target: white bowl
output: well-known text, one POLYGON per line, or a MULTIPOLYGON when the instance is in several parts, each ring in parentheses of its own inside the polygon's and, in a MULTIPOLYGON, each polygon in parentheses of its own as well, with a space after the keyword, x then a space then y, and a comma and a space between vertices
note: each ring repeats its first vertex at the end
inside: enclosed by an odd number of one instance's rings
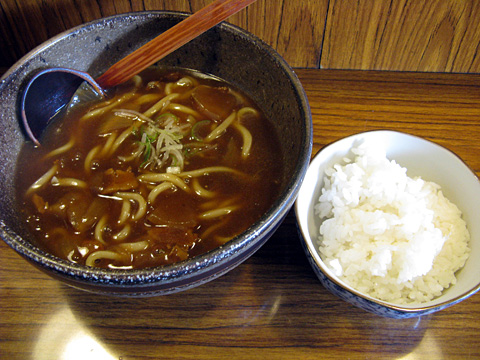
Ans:
POLYGON ((296 200, 295 209, 298 225, 304 249, 311 264, 322 284, 334 294, 360 308, 386 317, 403 318, 428 314, 448 307, 465 299, 480 289, 480 214, 478 210, 478 204, 480 200, 480 183, 478 178, 466 164, 456 155, 442 146, 418 137, 394 131, 372 131, 351 136, 330 144, 317 153, 310 165, 296 200), (445 196, 461 210, 471 235, 470 245, 471 253, 463 269, 457 272, 457 283, 444 291, 441 296, 431 301, 418 305, 398 305, 373 298, 356 290, 338 278, 323 262, 318 252, 317 241, 321 219, 314 214, 314 206, 318 201, 323 185, 324 171, 347 155, 352 147, 357 146, 363 141, 374 142, 381 145, 385 150, 388 158, 407 168, 407 174, 411 177, 420 176, 425 180, 432 181, 440 185, 445 196))

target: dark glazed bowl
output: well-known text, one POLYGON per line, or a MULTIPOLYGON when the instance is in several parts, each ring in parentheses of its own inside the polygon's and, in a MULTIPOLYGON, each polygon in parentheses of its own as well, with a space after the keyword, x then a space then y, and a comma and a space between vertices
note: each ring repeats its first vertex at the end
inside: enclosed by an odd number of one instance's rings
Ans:
POLYGON ((23 89, 30 78, 41 69, 52 67, 66 67, 86 71, 96 78, 115 62, 183 19, 187 14, 160 11, 124 14, 95 21, 70 30, 50 40, 29 53, 18 62, 1 78, 0 87, 1 109, 0 154, 3 160, 0 165, 0 190, 4 200, 0 205, 0 236, 14 250, 46 273, 78 288, 98 293, 128 296, 148 296, 172 293, 203 284, 227 272, 245 260, 264 244, 277 228, 293 204, 309 163, 312 146, 312 127, 310 109, 303 89, 296 75, 284 60, 271 48, 254 36, 237 27, 224 23, 210 30, 161 61, 161 65, 189 68, 217 76, 233 84, 251 96, 271 120, 279 134, 283 148, 278 160, 284 162, 285 168, 280 196, 260 220, 243 233, 222 246, 203 255, 172 265, 142 270, 111 270, 95 269, 70 263, 45 253, 30 243, 31 236, 16 211, 15 186, 14 178, 17 156, 26 139, 19 118, 19 102, 23 89))

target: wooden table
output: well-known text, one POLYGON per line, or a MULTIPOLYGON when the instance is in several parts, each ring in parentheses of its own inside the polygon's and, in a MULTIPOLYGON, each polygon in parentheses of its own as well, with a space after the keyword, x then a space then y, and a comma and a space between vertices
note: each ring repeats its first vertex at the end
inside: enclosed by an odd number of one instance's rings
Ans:
MULTIPOLYGON (((172 358, 191 359, 223 359, 227 358, 262 359, 372 359, 438 359, 445 358, 472 359, 480 357, 480 293, 455 306, 440 312, 419 318, 400 320, 386 319, 356 308, 335 297, 321 286, 307 262, 297 234, 294 215, 292 211, 274 236, 251 258, 221 278, 189 291, 162 297, 135 299, 113 298, 95 295, 73 289, 53 280, 29 265, 0 241, 0 359, 120 359, 124 360, 172 358)), ((312 110, 314 127, 314 153, 327 144, 344 136, 371 129, 393 129, 419 135, 444 145, 458 154, 479 174, 480 166, 480 75, 435 74, 312 70, 296 70, 308 95, 312 110)))

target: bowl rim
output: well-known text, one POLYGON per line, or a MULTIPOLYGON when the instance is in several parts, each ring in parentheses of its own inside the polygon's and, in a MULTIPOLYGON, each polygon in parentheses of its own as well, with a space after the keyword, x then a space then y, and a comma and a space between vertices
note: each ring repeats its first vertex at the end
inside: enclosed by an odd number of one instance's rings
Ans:
MULTIPOLYGON (((431 313, 437 309, 441 309, 455 304, 471 296, 480 290, 480 279, 477 285, 461 294, 450 299, 435 304, 421 303, 414 303, 410 306, 406 306, 378 299, 361 292, 346 283, 333 274, 323 261, 319 253, 315 248, 315 240, 309 234, 307 220, 299 214, 301 214, 299 199, 305 188, 301 188, 294 207, 301 240, 304 244, 303 248, 311 258, 320 272, 330 281, 344 290, 369 302, 382 306, 401 313, 411 314, 420 313, 431 313)), ((380 134, 389 134, 411 138, 425 143, 436 148, 449 153, 455 157, 473 176, 480 185, 480 178, 464 160, 454 152, 446 147, 420 136, 414 135, 404 131, 380 129, 375 130, 369 130, 360 132, 340 138, 322 147, 312 158, 306 177, 307 178, 310 172, 317 169, 317 166, 312 167, 312 164, 316 165, 319 161, 321 153, 325 150, 335 146, 342 142, 347 142, 359 137, 373 133, 380 134)), ((315 183, 315 189, 309 189, 313 196, 315 190, 318 186, 318 179, 315 183)))
MULTIPOLYGON (((245 260, 263 245, 280 224, 293 205, 308 167, 313 144, 313 128, 311 111, 305 91, 293 69, 271 46, 241 27, 226 22, 222 22, 213 28, 247 39, 272 59, 272 63, 277 64, 286 77, 296 96, 296 101, 299 105, 301 117, 305 119, 301 137, 302 141, 299 151, 298 160, 294 170, 295 175, 289 179, 279 197, 255 224, 225 244, 193 258, 167 265, 141 269, 107 269, 93 268, 69 262, 49 254, 19 236, 2 221, 0 225, 0 237, 19 254, 44 269, 60 275, 65 275, 81 283, 86 281, 104 284, 115 287, 148 286, 161 283, 168 287, 173 283, 189 282, 190 278, 201 278, 203 275, 218 272, 217 267, 222 267, 221 275, 245 260), (263 233, 268 234, 260 241, 252 241, 263 233)), ((95 26, 104 27, 111 22, 116 23, 129 17, 133 23, 137 20, 142 21, 159 18, 169 18, 180 21, 191 14, 177 11, 153 10, 123 13, 101 18, 76 26, 50 38, 27 53, 6 71, 0 79, 0 90, 8 79, 24 68, 26 64, 51 46, 71 35, 95 26)))

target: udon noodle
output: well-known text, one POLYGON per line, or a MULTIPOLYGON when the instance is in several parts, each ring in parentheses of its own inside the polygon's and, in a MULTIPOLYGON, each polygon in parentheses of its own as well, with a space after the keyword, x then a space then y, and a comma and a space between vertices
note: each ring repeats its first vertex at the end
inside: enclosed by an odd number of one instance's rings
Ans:
POLYGON ((17 174, 20 208, 39 246, 59 257, 92 267, 125 268, 143 268, 181 261, 208 251, 223 244, 244 231, 263 215, 278 194, 282 168, 278 140, 272 126, 250 99, 226 83, 187 71, 149 69, 117 89, 108 100, 73 106, 65 117, 55 123, 42 140, 42 147, 24 146, 17 174))

